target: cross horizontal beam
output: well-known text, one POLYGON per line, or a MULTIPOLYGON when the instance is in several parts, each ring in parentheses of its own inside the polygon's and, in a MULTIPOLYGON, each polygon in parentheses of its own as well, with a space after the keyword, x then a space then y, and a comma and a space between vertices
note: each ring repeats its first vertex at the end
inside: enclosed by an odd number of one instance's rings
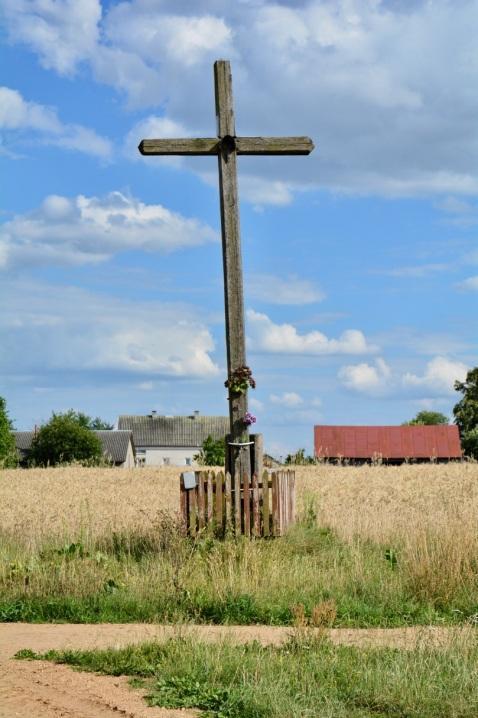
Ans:
POLYGON ((315 148, 311 139, 307 137, 233 137, 227 136, 222 139, 217 138, 177 139, 158 139, 142 140, 139 145, 140 154, 147 156, 154 155, 185 155, 194 156, 217 155, 224 149, 228 152, 235 149, 238 155, 308 155, 315 148))

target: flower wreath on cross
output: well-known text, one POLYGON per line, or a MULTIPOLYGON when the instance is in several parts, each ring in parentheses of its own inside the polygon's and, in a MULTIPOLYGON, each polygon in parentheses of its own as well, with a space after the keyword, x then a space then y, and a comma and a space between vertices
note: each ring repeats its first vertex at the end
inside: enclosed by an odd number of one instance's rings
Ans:
POLYGON ((225 382, 225 387, 228 388, 231 394, 240 395, 244 394, 249 388, 255 389, 256 383, 252 375, 251 369, 247 366, 241 366, 236 369, 230 374, 228 379, 225 382))

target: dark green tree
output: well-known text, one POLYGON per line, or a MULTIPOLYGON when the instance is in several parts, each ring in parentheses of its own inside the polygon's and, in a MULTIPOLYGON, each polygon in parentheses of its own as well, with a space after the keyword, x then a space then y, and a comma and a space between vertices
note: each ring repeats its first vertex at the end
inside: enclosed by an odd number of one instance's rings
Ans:
POLYGON ((425 410, 421 410, 412 420, 405 422, 404 426, 405 425, 411 426, 416 425, 439 425, 448 424, 450 419, 441 412, 425 410))
POLYGON ((99 417, 93 418, 86 414, 82 412, 77 412, 70 410, 68 414, 77 419, 79 424, 84 427, 93 430, 113 430, 113 425, 103 420, 99 417))
POLYGON ((462 399, 454 406, 453 411, 455 422, 458 425, 461 435, 478 427, 478 366, 468 371, 465 382, 455 381, 454 386, 455 390, 463 394, 462 399))
POLYGON ((455 390, 459 392, 463 395, 460 401, 454 406, 453 411, 455 422, 459 429, 463 448, 465 455, 478 458, 478 366, 469 371, 464 382, 456 381, 454 385, 455 390))
POLYGON ((75 461, 82 463, 99 463, 102 458, 102 447, 99 439, 92 430, 81 423, 75 411, 57 414, 53 413, 52 418, 44 425, 40 429, 33 439, 29 459, 31 464, 42 466, 53 465, 61 463, 69 463, 75 461))
POLYGON ((13 426, 8 414, 6 400, 2 397, 0 397, 0 468, 9 468, 17 466, 18 462, 18 457, 15 445, 15 440, 12 432, 13 426))
POLYGON ((224 466, 225 462, 225 439, 214 439, 209 435, 204 441, 200 452, 193 457, 198 464, 205 466, 224 466))

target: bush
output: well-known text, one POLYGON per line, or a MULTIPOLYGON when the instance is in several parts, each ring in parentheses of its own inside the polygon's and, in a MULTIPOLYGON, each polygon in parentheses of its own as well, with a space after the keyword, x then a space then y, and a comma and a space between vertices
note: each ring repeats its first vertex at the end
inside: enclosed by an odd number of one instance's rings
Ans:
POLYGON ((9 418, 5 399, 0 396, 0 468, 8 467, 8 468, 17 466, 18 462, 18 457, 15 445, 15 440, 12 431, 12 423, 9 418))
POLYGON ((102 448, 100 440, 92 431, 81 424, 75 411, 70 411, 63 414, 53 414, 49 422, 40 428, 33 440, 29 459, 31 464, 40 466, 55 465, 62 463, 70 463, 75 461, 89 464, 100 463, 102 459, 102 448))
POLYGON ((199 465, 208 466, 224 466, 225 462, 225 440, 223 439, 214 440, 210 435, 203 442, 201 451, 196 456, 195 454, 194 459, 199 465))

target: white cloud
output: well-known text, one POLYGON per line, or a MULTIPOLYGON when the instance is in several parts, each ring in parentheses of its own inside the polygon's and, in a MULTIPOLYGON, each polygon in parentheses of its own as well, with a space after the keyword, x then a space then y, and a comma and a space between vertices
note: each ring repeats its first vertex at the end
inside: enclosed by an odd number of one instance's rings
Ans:
POLYGON ((358 330, 347 330, 337 339, 330 339, 324 334, 318 331, 313 331, 301 335, 291 323, 276 324, 265 314, 249 309, 247 313, 248 325, 248 334, 250 338, 251 348, 255 351, 260 351, 273 353, 311 355, 356 354, 364 354, 373 352, 377 348, 368 344, 362 332, 358 330))
POLYGON ((106 32, 110 42, 138 54, 148 63, 156 63, 160 57, 183 66, 188 67, 220 53, 229 51, 232 32, 223 18, 207 14, 201 16, 173 14, 169 14, 151 6, 124 2, 112 8, 108 15, 106 23, 106 32))
POLYGON ((456 379, 462 380, 466 377, 467 368, 465 364, 459 361, 454 361, 442 356, 436 356, 427 363, 423 374, 419 375, 409 372, 401 373, 392 371, 386 362, 380 358, 376 360, 374 365, 363 363, 341 367, 338 373, 339 381, 348 389, 372 396, 395 395, 402 397, 406 394, 429 400, 451 394, 454 390, 454 383, 456 379))
POLYGON ((185 247, 196 246, 216 239, 216 231, 194 219, 188 219, 159 205, 149 205, 119 192, 113 192, 103 197, 86 197, 82 195, 72 198, 53 195, 46 198, 40 208, 27 214, 18 216, 0 226, 0 267, 50 264, 69 265, 79 265, 104 261, 119 252, 131 249, 150 251, 170 252, 185 247))
POLYGON ((427 391, 431 395, 439 396, 447 394, 453 393, 454 389, 454 382, 457 380, 464 381, 468 368, 464 363, 457 361, 453 361, 445 357, 438 356, 427 363, 424 374, 420 376, 412 373, 405 373, 402 379, 403 386, 409 388, 416 388, 427 391))
POLYGON ((259 400, 254 397, 250 397, 252 398, 249 398, 249 405, 251 409, 261 411, 264 407, 264 406, 263 402, 259 400))
POLYGON ((92 130, 77 124, 63 124, 59 119, 55 109, 31 102, 26 101, 19 92, 7 87, 0 87, 0 129, 4 134, 14 131, 19 131, 25 137, 27 132, 33 131, 42 142, 86 153, 105 159, 110 157, 112 150, 111 142, 92 130))
MULTIPOLYGON (((381 0, 312 0, 300 3, 228 2, 215 0, 180 3, 168 1, 128 0, 108 6, 102 19, 100 0, 3 0, 3 13, 10 40, 25 43, 38 54, 43 65, 63 74, 73 72, 82 63, 88 63, 97 80, 112 85, 139 107, 161 107, 174 121, 186 127, 214 128, 210 64, 221 55, 233 60, 238 127, 243 134, 311 134, 320 148, 308 159, 244 158, 244 196, 254 203, 288 204, 295 189, 310 186, 345 192, 393 195, 450 194, 453 198, 478 192, 475 90, 478 79, 478 64, 469 59, 475 57, 475 2, 452 3, 447 0, 408 3, 406 8, 381 0)), ((461 210, 456 203, 447 202, 450 211, 461 210)))
POLYGON ((462 289, 472 291, 478 291, 478 275, 476 275, 468 278, 459 283, 457 286, 462 289))
MULTIPOLYGON (((152 164, 151 157, 145 157, 140 154, 138 148, 139 143, 142 139, 163 138, 175 138, 188 137, 191 133, 181 125, 167 117, 162 117, 151 115, 146 118, 136 123, 126 136, 124 143, 124 151, 126 156, 130 159, 137 161, 143 161, 153 166, 155 165, 167 165, 178 168, 184 165, 185 158, 177 156, 158 156, 154 157, 154 164, 152 164)), ((215 184, 217 184, 217 177, 215 177, 215 184)))
POLYGON ((46 68, 55 70, 62 75, 74 73, 79 62, 93 55, 99 39, 98 25, 101 18, 101 4, 99 0, 2 0, 2 13, 6 20, 10 38, 28 45, 39 55, 42 65, 46 68))
POLYGON ((41 375, 62 372, 79 372, 91 375, 105 374, 105 382, 114 375, 143 376, 140 389, 149 390, 152 379, 163 377, 190 378, 215 376, 219 370, 211 357, 215 345, 208 329, 200 320, 195 310, 161 302, 127 301, 73 287, 54 287, 42 284, 5 280, 0 287, 0 326, 3 345, 8 347, 8 352, 3 352, 0 358, 1 374, 41 375))
POLYGON ((288 408, 294 408, 302 406, 304 402, 303 398, 298 394, 294 392, 285 392, 280 395, 270 395, 270 399, 271 403, 277 405, 284 406, 288 408))
POLYGON ((397 277, 410 278, 421 278, 436 273, 446 271, 450 269, 450 265, 445 263, 429 263, 427 264, 412 266, 400 267, 393 269, 380 271, 380 273, 385 275, 397 277))
POLYGON ((379 394, 388 388, 391 375, 391 371, 389 367, 382 358, 378 358, 373 365, 366 363, 344 366, 339 370, 338 377, 341 382, 346 388, 359 392, 369 394, 379 394))
POLYGON ((284 277, 266 274, 253 274, 246 278, 246 291, 252 297, 270 304, 283 305, 304 305, 319 302, 323 300, 325 296, 321 290, 309 280, 303 279, 295 275, 284 277))

